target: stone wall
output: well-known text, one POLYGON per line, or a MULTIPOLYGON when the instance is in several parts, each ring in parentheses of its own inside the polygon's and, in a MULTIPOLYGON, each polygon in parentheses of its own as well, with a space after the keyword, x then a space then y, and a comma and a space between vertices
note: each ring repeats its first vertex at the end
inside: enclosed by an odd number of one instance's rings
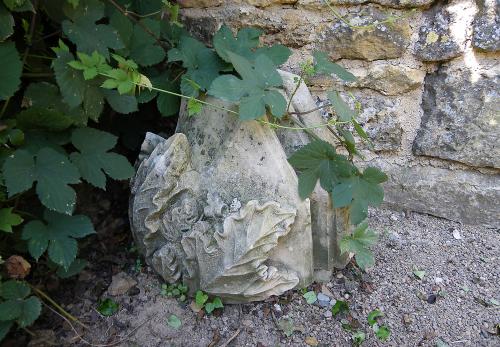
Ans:
POLYGON ((364 151, 369 164, 381 167, 389 174, 390 180, 386 185, 386 204, 395 208, 418 211, 466 223, 477 223, 500 227, 500 133, 498 125, 500 118, 499 60, 500 38, 499 0, 452 0, 448 2, 431 0, 332 0, 329 6, 322 0, 180 0, 184 22, 194 35, 207 43, 223 23, 235 29, 244 26, 254 26, 265 30, 264 40, 268 43, 279 42, 293 49, 293 55, 283 69, 298 73, 299 62, 311 58, 311 52, 316 49, 324 50, 358 77, 358 81, 348 85, 321 76, 309 81, 310 89, 322 101, 330 88, 352 92, 364 107, 359 119, 374 143, 374 152, 364 151))

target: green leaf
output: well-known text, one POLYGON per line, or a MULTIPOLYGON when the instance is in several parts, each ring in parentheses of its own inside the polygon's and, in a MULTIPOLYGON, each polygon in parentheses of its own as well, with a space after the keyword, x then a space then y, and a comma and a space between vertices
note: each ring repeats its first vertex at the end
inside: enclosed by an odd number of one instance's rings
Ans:
MULTIPOLYGON (((61 42, 59 48, 53 48, 57 55, 57 59, 53 60, 52 66, 55 73, 55 77, 65 104, 72 110, 82 104, 85 117, 90 118, 96 121, 103 110, 104 103, 103 96, 99 87, 94 80, 88 81, 85 80, 82 73, 68 65, 72 61, 74 61, 74 56, 70 53, 68 48, 61 42)), ((86 125, 86 119, 85 122, 79 122, 78 125, 86 125)))
POLYGON ((329 92, 328 94, 328 98, 330 101, 335 111, 335 113, 338 117, 340 121, 345 122, 349 122, 353 118, 357 115, 356 114, 349 106, 340 96, 338 92, 334 91, 336 92, 329 92))
POLYGON ((361 331, 358 331, 352 334, 353 342, 355 346, 359 346, 365 341, 366 337, 365 333, 361 331))
POLYGON ((334 317, 335 316, 338 314, 341 314, 345 312, 349 312, 349 307, 347 301, 337 300, 335 304, 332 308, 331 311, 334 317))
POLYGON ((33 11, 33 7, 30 1, 28 0, 3 0, 3 1, 5 5, 9 10, 17 12, 28 11, 33 11))
POLYGON ((4 180, 10 197, 18 193, 20 193, 30 189, 36 179, 35 161, 32 155, 28 152, 24 150, 17 150, 5 160, 3 167, 4 180))
POLYGON ((202 308, 207 301, 208 299, 208 295, 199 290, 196 293, 195 298, 195 302, 198 307, 202 308))
POLYGON ((220 99, 228 101, 239 101, 245 93, 245 86, 243 81, 232 75, 222 75, 214 80, 209 89, 209 94, 220 99))
POLYGON ((187 108, 189 117, 190 116, 194 116, 200 113, 202 110, 203 105, 197 100, 193 98, 190 98, 187 103, 187 108))
MULTIPOLYGON (((0 2, 0 41, 3 41, 13 34, 14 30, 14 19, 10 12, 8 11, 4 5, 0 2)), ((1 333, 0 336, 1 338, 1 333)))
POLYGON ((365 140, 369 141, 369 138, 367 134, 358 122, 354 119, 352 119, 352 122, 355 129, 358 135, 365 140))
POLYGON ((337 154, 334 147, 330 144, 322 140, 318 140, 310 143, 294 153, 288 160, 292 167, 301 172, 299 176, 299 193, 302 198, 306 198, 313 191, 318 178, 321 185, 325 190, 330 191, 343 179, 351 177, 355 171, 355 169, 345 156, 337 154))
POLYGON ((426 273, 426 271, 416 269, 415 267, 413 270, 413 274, 418 278, 421 280, 423 279, 426 273))
POLYGON ((72 12, 79 15, 71 15, 72 21, 66 20, 62 22, 62 28, 64 33, 71 41, 77 45, 78 51, 90 54, 96 51, 107 59, 109 59, 109 49, 118 49, 125 48, 116 29, 109 25, 94 23, 104 16, 104 4, 96 0, 86 0, 80 2, 78 7, 72 12))
POLYGON ((138 105, 137 100, 135 96, 129 95, 121 95, 115 90, 102 90, 105 97, 107 102, 108 102, 112 109, 119 113, 128 114, 133 112, 138 111, 138 105))
POLYGON ((259 39, 263 32, 259 29, 253 28, 244 28, 238 31, 236 38, 233 34, 230 28, 225 25, 224 24, 214 36, 213 41, 214 47, 219 56, 226 62, 231 62, 228 52, 235 53, 248 59, 253 62, 256 57, 262 54, 266 55, 276 66, 280 65, 287 61, 291 53, 290 49, 282 45, 274 45, 270 47, 262 47, 258 48, 260 44, 259 39))
POLYGON ((11 280, 1 283, 0 288, 0 295, 3 299, 8 300, 23 299, 27 297, 31 293, 31 289, 25 282, 13 280, 11 280))
POLYGON ((345 178, 341 178, 336 184, 332 191, 332 198, 334 207, 338 208, 351 205, 350 211, 351 223, 356 225, 362 222, 367 216, 369 205, 378 206, 383 200, 384 194, 383 189, 380 184, 387 180, 387 176, 377 168, 369 167, 361 174, 345 178))
POLYGON ((384 325, 379 327, 378 324, 374 324, 373 329, 376 335, 379 340, 384 341, 388 340, 390 336, 390 328, 384 325))
MULTIPOLYGON (((164 50, 149 33, 146 32, 140 24, 134 25, 132 34, 128 47, 130 53, 129 56, 140 65, 145 66, 150 66, 161 62, 167 56, 164 50)), ((159 20, 145 19, 140 22, 159 38, 160 35, 160 24, 159 20)))
POLYGON ((309 291, 302 295, 308 304, 313 304, 317 301, 317 297, 315 292, 313 291, 309 291))
POLYGON ((6 335, 7 335, 13 324, 13 321, 1 321, 0 319, 0 342, 4 339, 6 335))
POLYGON ((372 326, 377 323, 377 319, 378 317, 382 317, 385 315, 379 309, 375 309, 368 314, 367 319, 369 325, 372 326))
POLYGON ((181 321, 176 315, 172 314, 168 319, 167 321, 168 325, 169 325, 175 329, 177 329, 181 327, 182 323, 181 321))
POLYGON ((330 61, 326 52, 316 51, 312 53, 313 55, 315 63, 315 69, 318 73, 333 74, 337 75, 341 79, 347 82, 351 82, 356 81, 356 77, 352 74, 339 65, 330 61))
POLYGON ((100 313, 104 316, 111 316, 118 311, 119 307, 118 303, 109 298, 106 298, 106 299, 100 302, 97 309, 99 313, 100 313))
MULTIPOLYGON (((225 67, 223 63, 214 51, 208 48, 202 43, 190 37, 185 36, 180 39, 178 47, 170 49, 168 53, 168 58, 169 62, 176 61, 182 61, 183 67, 187 69, 185 76, 185 78, 193 81, 204 90, 207 90, 210 86, 213 80, 219 75, 219 71, 225 67)), ((193 91, 192 88, 186 89, 189 86, 185 84, 181 84, 181 90, 183 94, 194 97, 198 96, 198 91, 193 91)))
POLYGON ((286 62, 292 53, 289 48, 280 44, 276 44, 269 47, 261 47, 254 51, 256 56, 263 54, 270 58, 276 66, 280 66, 286 62))
POLYGON ((355 230, 352 235, 347 235, 343 237, 340 243, 340 248, 342 253, 351 252, 355 254, 355 258, 358 265, 362 270, 374 265, 374 260, 372 252, 368 248, 375 243, 377 239, 377 235, 372 231, 368 229, 367 223, 361 223, 355 230))
POLYGON ((282 117, 286 110, 286 99, 277 91, 270 88, 281 86, 283 82, 272 61, 264 55, 259 55, 253 64, 243 57, 228 51, 227 55, 242 78, 241 80, 230 77, 222 76, 218 77, 212 84, 213 88, 208 91, 209 94, 231 101, 236 101, 240 98, 239 113, 241 120, 250 120, 259 118, 265 115, 266 105, 275 117, 282 117))
POLYGON ((0 66, 3 66, 0 70, 0 100, 5 100, 11 97, 18 89, 21 83, 22 63, 15 45, 13 42, 0 42, 0 66))
POLYGON ((214 298, 213 302, 212 302, 215 308, 223 308, 224 306, 220 297, 215 297, 217 298, 214 298))
POLYGON ((41 312, 41 301, 36 297, 32 296, 27 299, 22 300, 21 311, 16 321, 17 321, 19 327, 23 328, 28 326, 32 324, 39 316, 41 312))
POLYGON ((244 28, 240 30, 235 38, 229 26, 223 25, 213 37, 213 45, 218 55, 226 62, 231 62, 231 58, 229 57, 228 52, 232 52, 244 57, 251 59, 253 54, 253 49, 259 47, 259 37, 263 33, 261 30, 253 28, 244 28))
POLYGON ((88 261, 81 259, 75 259, 71 264, 67 270, 63 267, 59 267, 59 268, 56 273, 58 277, 65 279, 74 276, 78 274, 88 265, 88 261))
POLYGON ((0 321, 8 321, 17 319, 21 314, 22 312, 22 301, 21 299, 18 299, 14 300, 10 300, 0 303, 0 321))
POLYGON ((207 303, 206 303, 204 308, 207 313, 208 314, 212 313, 215 309, 215 307, 213 303, 209 302, 207 303))
MULTIPOLYGON (((156 101, 158 109, 162 115, 162 116, 167 117, 175 115, 179 113, 180 105, 180 98, 174 95, 166 93, 159 93, 156 101)), ((166 90, 177 93, 179 92, 179 83, 172 81, 166 73, 152 79, 152 82, 156 88, 166 90)))
POLYGON ((125 157, 117 154, 108 152, 116 145, 117 137, 108 133, 92 128, 78 128, 73 131, 72 136, 72 144, 80 151, 71 154, 70 159, 78 168, 83 179, 95 186, 104 189, 106 182, 105 171, 111 178, 119 180, 129 178, 135 173, 133 168, 125 157))
POLYGON ((45 210, 44 217, 47 224, 40 221, 32 221, 25 225, 22 235, 22 239, 28 241, 28 249, 33 258, 38 259, 48 247, 49 258, 55 263, 63 267, 68 272, 75 259, 77 251, 77 244, 75 239, 82 238, 91 234, 95 233, 93 226, 89 218, 81 215, 69 216, 45 210))
POLYGON ((13 208, 2 208, 4 209, 0 209, 0 230, 5 232, 12 233, 12 226, 16 226, 22 224, 23 220, 18 214, 14 213, 12 213, 13 208))

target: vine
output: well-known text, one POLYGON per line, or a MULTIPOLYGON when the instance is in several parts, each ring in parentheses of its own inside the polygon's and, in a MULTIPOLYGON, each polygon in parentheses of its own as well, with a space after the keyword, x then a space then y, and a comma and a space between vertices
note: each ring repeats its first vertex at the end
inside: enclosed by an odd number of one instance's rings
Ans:
MULTIPOLYGON (((383 197, 381 185, 388 177, 376 168, 359 169, 354 163, 354 157, 362 157, 356 148, 355 135, 367 142, 368 137, 356 120, 357 114, 337 91, 330 91, 325 105, 301 112, 291 110, 292 101, 302 82, 317 74, 331 75, 349 83, 356 78, 322 52, 313 52, 313 60, 301 63, 301 72, 295 81, 296 85, 288 101, 278 90, 284 84, 277 70, 290 57, 291 51, 283 45, 263 46, 260 42, 261 30, 245 27, 236 33, 224 25, 214 36, 212 49, 191 36, 179 21, 179 7, 167 1, 111 0, 55 0, 48 2, 24 0, 0 0, 0 103, 0 255, 50 270, 62 279, 76 275, 87 265, 87 261, 78 257, 78 241, 96 232, 88 216, 74 214, 78 199, 74 186, 85 182, 99 189, 106 189, 107 179, 126 180, 134 174, 133 167, 124 156, 113 151, 119 137, 100 129, 99 121, 108 113, 135 114, 146 105, 154 105, 163 117, 177 115, 183 98, 190 116, 200 117, 204 107, 218 108, 244 121, 258 121, 262 126, 309 133, 313 141, 292 155, 288 161, 299 173, 298 191, 301 198, 306 199, 318 183, 331 195, 333 207, 347 210, 355 232, 346 236, 340 245, 343 252, 353 252, 361 269, 374 264, 368 247, 375 241, 365 222, 368 206, 381 204, 383 197), (321 123, 307 126, 298 118, 326 107, 333 116, 321 123), (321 140, 313 130, 327 128, 339 142, 336 146, 321 140), (12 244, 22 244, 29 262, 16 254, 12 244), (235 104, 235 110, 212 102, 209 96, 235 104)), ((78 322, 38 288, 28 284, 30 266, 25 266, 22 271, 7 269, 8 280, 0 280, 0 341, 15 326, 25 329, 40 316, 43 299, 71 321, 78 322)))

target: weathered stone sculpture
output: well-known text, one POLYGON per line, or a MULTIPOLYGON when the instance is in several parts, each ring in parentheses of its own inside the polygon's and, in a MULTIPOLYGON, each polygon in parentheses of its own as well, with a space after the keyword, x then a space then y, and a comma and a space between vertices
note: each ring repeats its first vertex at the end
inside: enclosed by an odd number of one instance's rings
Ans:
MULTIPOLYGON (((148 133, 143 144, 136 175, 132 183, 132 196, 130 206, 131 225, 138 246, 152 267, 168 282, 184 281, 192 290, 201 289, 210 294, 220 296, 227 302, 241 302, 261 300, 298 286, 306 286, 313 280, 314 269, 331 270, 334 265, 340 265, 339 251, 335 239, 335 223, 339 221, 332 208, 329 196, 318 186, 310 203, 309 199, 301 200, 297 191, 297 176, 286 160, 293 150, 309 142, 308 136, 301 131, 276 131, 255 121, 242 122, 228 112, 206 107, 197 117, 189 117, 183 105, 176 134, 167 139, 148 133)), ((298 112, 313 109, 315 105, 306 86, 302 84, 292 105, 298 112)), ((282 73, 286 94, 290 95, 294 86, 292 74, 282 73)), ((321 115, 314 112, 301 120, 306 124, 319 123, 321 115)), ((317 133, 324 139, 331 140, 328 131, 317 129, 317 133)), ((220 104, 227 108, 232 106, 216 99, 209 99, 211 103, 220 104)))

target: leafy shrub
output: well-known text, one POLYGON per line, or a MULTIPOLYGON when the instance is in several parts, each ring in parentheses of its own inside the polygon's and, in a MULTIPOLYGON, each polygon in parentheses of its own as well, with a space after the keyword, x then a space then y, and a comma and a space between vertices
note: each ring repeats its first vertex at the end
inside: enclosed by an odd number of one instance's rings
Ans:
MULTIPOLYGON (((205 107, 216 107, 205 100, 206 94, 238 104, 238 111, 226 110, 243 120, 256 120, 265 126, 282 127, 279 122, 284 119, 294 122, 296 126, 285 129, 307 131, 315 140, 290 157, 290 164, 299 171, 299 194, 304 199, 313 191, 317 181, 332 195, 334 207, 350 210, 350 222, 357 226, 366 218, 368 205, 378 205, 383 199, 382 183, 387 177, 376 168, 357 169, 352 158, 359 156, 352 131, 367 142, 367 137, 355 118, 357 114, 336 91, 330 91, 328 108, 333 112, 332 118, 316 127, 328 127, 336 136, 341 153, 332 145, 319 139, 290 112, 290 103, 276 89, 284 84, 276 69, 288 59, 292 51, 282 45, 262 46, 259 39, 262 32, 254 28, 243 28, 235 34, 225 25, 214 35, 212 49, 190 36, 178 21, 178 6, 165 1, 103 0, 0 0, 0 209, 0 235, 3 254, 10 255, 15 251, 4 246, 21 243, 35 263, 42 258, 63 278, 77 274, 87 263, 78 257, 78 240, 95 232, 89 217, 74 214, 78 196, 73 186, 84 182, 105 190, 107 177, 119 180, 130 178, 134 171, 127 158, 112 151, 119 139, 114 135, 95 128, 105 113, 133 114, 146 104, 154 105, 164 117, 177 115, 182 97, 186 99, 189 115, 196 116, 205 107)), ((41 313, 40 299, 32 295, 28 282, 9 280, 0 283, 0 341, 13 325, 24 327, 31 324, 41 313)), ((313 52, 314 60, 302 63, 297 85, 315 74, 333 74, 344 81, 354 81, 353 75, 328 59, 324 52, 313 52)), ((362 223, 341 245, 343 251, 357 253, 359 266, 372 264, 368 247, 374 239, 362 223)), ((221 300, 205 301, 207 312, 222 306, 221 300)))

